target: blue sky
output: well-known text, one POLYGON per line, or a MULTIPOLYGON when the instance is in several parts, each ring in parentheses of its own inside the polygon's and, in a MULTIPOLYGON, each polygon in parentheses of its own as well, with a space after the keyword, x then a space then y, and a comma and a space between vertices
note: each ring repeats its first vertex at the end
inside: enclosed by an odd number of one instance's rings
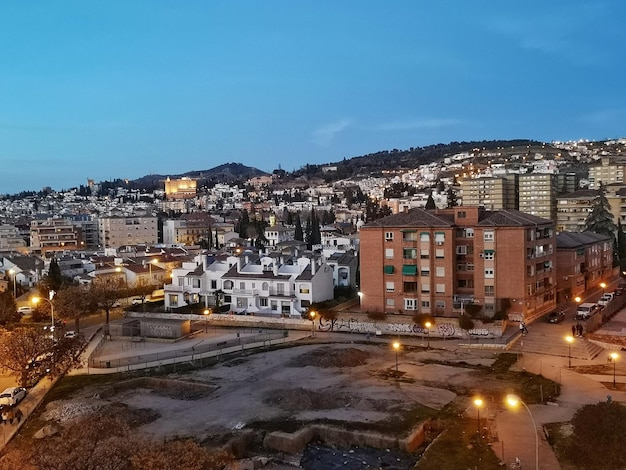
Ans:
POLYGON ((149 173, 174 174, 237 162, 270 172, 279 166, 290 171, 309 163, 320 164, 373 152, 465 140, 529 138, 540 140, 599 139, 626 136, 626 105, 625 76, 626 34, 623 22, 626 5, 622 0, 598 1, 561 0, 520 2, 449 0, 318 0, 311 2, 289 0, 85 1, 31 1, 7 0, 0 3, 0 194, 49 186, 57 190, 84 184, 87 179, 137 178, 149 173))

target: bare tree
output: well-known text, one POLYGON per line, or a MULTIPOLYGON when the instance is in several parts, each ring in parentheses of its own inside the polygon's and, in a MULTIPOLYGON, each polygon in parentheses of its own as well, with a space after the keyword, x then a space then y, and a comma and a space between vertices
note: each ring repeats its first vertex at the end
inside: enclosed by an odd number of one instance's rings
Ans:
POLYGON ((109 325, 110 316, 110 312, 114 307, 118 306, 120 300, 128 296, 129 289, 126 286, 124 280, 116 277, 107 277, 105 278, 96 280, 91 284, 90 293, 97 306, 105 311, 106 315, 106 324, 109 325))
POLYGON ((71 286, 65 289, 59 290, 54 298, 55 311, 61 318, 73 320, 75 324, 75 331, 80 332, 80 318, 81 318, 96 312, 98 307, 98 303, 92 294, 89 288, 83 285, 71 286))
POLYGON ((16 312, 17 308, 17 305, 11 291, 7 289, 3 292, 0 292, 0 323, 5 325, 19 320, 19 316, 16 312))
POLYGON ((13 330, 5 332, 0 339, 0 368, 4 369, 12 375, 16 376, 20 385, 24 386, 28 385, 32 378, 34 362, 51 351, 52 347, 52 343, 51 339, 45 336, 43 330, 32 328, 17 328, 13 330))

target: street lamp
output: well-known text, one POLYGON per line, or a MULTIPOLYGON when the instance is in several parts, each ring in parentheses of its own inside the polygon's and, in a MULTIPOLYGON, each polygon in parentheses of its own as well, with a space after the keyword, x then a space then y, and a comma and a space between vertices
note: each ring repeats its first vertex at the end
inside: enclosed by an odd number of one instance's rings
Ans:
POLYGON ((577 304, 579 304, 582 300, 583 299, 579 296, 576 296, 574 299, 577 304))
POLYGON ((14 276, 13 277, 14 293, 14 298, 17 299, 16 290, 16 279, 17 271, 15 271, 12 267, 9 271, 10 275, 14 276))
POLYGON ((398 351, 400 347, 400 343, 397 341, 395 341, 392 345, 395 351, 395 370, 397 376, 398 370, 398 351))
POLYGON ((427 336, 427 349, 430 349, 430 330, 431 324, 428 320, 424 325, 427 330, 426 332, 427 336))
POLYGON ((315 336, 315 332, 314 328, 316 313, 315 311, 310 311, 309 314, 311 321, 311 329, 312 337, 315 336))
POLYGON ((568 335, 568 336, 565 337, 565 339, 568 344, 568 368, 571 368, 571 347, 574 340, 573 336, 568 335))
POLYGON ((482 398, 478 398, 480 397, 476 398, 475 398, 473 402, 476 407, 477 411, 478 430, 477 428, 477 430, 480 435, 480 409, 483 405, 484 402, 483 402, 482 398))
POLYGON ((605 291, 605 289, 607 285, 605 282, 601 282, 600 285, 600 286, 602 289, 602 295, 604 295, 605 291))
POLYGON ((152 284, 152 267, 153 263, 155 266, 158 261, 158 259, 152 259, 149 264, 149 270, 150 284, 152 284))
POLYGON ((205 318, 205 333, 209 332, 208 331, 208 315, 210 314, 210 310, 206 309, 203 312, 203 314, 205 318))
POLYGON ((54 341, 54 337, 55 326, 54 319, 54 305, 52 302, 52 297, 53 299, 55 293, 54 291, 50 291, 50 299, 49 299, 45 297, 33 297, 31 301, 32 301, 32 303, 36 305, 40 300, 44 300, 50 304, 51 310, 51 330, 53 338, 54 341))
POLYGON ((506 395, 506 402, 509 406, 509 407, 514 409, 518 407, 520 404, 524 406, 528 413, 531 419, 535 432, 535 469, 539 470, 539 440, 536 423, 534 418, 530 410, 527 405, 523 402, 519 396, 512 394, 506 395))
POLYGON ((615 390, 616 386, 616 360, 617 360, 619 356, 616 352, 609 353, 613 363, 613 387, 615 390))

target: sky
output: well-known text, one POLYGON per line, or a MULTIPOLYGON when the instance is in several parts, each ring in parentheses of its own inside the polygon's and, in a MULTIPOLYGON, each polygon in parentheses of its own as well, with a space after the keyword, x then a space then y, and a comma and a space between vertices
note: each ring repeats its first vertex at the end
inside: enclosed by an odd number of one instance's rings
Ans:
POLYGON ((90 179, 138 178, 147 174, 178 174, 235 162, 270 172, 279 167, 290 172, 308 164, 324 164, 383 150, 402 149, 456 141, 529 138, 541 141, 614 138, 626 136, 626 30, 623 26, 626 4, 623 0, 526 0, 522 2, 449 0, 263 0, 105 0, 3 0, 0 4, 0 195, 50 186, 57 190, 75 187, 90 179))

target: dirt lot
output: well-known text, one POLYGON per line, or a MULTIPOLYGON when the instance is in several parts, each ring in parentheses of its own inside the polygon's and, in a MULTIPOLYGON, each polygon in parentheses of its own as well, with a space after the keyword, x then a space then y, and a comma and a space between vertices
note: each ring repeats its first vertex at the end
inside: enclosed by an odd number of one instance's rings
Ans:
POLYGON ((161 440, 190 437, 205 443, 221 444, 241 431, 251 429, 294 431, 304 423, 313 422, 338 423, 350 428, 370 429, 391 428, 419 406, 439 410, 454 400, 460 392, 463 396, 475 390, 495 387, 492 381, 487 384, 474 366, 491 366, 496 356, 491 352, 462 350, 458 351, 426 350, 422 348, 406 349, 399 352, 397 376, 395 355, 386 344, 309 344, 239 357, 227 358, 210 368, 160 378, 166 385, 137 381, 127 386, 120 385, 92 386, 81 389, 65 399, 49 403, 43 416, 50 424, 59 427, 112 406, 128 408, 127 416, 135 416, 134 432, 161 440), (142 413, 138 419, 136 411, 141 409, 142 413))

